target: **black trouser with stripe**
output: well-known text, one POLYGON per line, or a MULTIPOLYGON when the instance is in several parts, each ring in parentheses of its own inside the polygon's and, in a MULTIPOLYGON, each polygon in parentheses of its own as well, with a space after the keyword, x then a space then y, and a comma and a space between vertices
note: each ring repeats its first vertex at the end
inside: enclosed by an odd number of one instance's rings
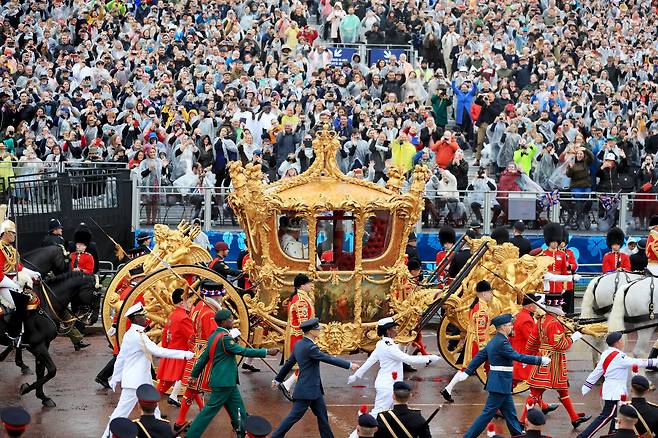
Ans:
POLYGON ((577 438, 589 438, 594 436, 599 431, 609 422, 611 422, 609 432, 613 433, 615 429, 615 420, 617 412, 618 401, 608 400, 604 400, 604 406, 602 411, 599 416, 592 421, 585 430, 578 435, 577 438))

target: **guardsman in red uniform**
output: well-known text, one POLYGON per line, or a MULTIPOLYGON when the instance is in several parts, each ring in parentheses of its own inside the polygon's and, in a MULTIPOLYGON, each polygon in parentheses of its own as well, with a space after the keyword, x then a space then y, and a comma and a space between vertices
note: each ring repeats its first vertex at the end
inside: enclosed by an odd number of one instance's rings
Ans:
POLYGON ((612 250, 604 255, 602 263, 602 272, 605 273, 610 272, 631 271, 630 258, 627 254, 621 252, 620 250, 624 242, 625 236, 623 230, 617 227, 614 227, 608 231, 606 238, 607 245, 612 250))
MULTIPOLYGON (((439 266, 450 251, 456 242, 456 234, 453 228, 448 226, 444 226, 439 230, 439 234, 438 236, 442 246, 443 246, 443 250, 439 251, 436 255, 436 266, 439 266)), ((449 263, 444 266, 442 272, 437 272, 439 280, 446 277, 449 269, 450 264, 449 263)))
MULTIPOLYGON (((569 274, 575 274, 578 268, 577 260, 573 251, 567 247, 569 240, 569 234, 567 228, 563 226, 563 232, 561 242, 559 246, 560 250, 565 253, 567 262, 567 269, 569 274)), ((570 281, 565 283, 565 289, 563 292, 563 296, 564 302, 563 309, 566 314, 574 314, 574 281, 570 281)))
POLYGON ((526 346, 526 354, 548 356, 552 361, 546 365, 531 365, 528 381, 530 388, 530 395, 527 399, 521 422, 525 421, 528 405, 541 406, 543 395, 546 389, 555 389, 558 393, 561 402, 567 411, 574 428, 588 421, 591 417, 576 412, 571 401, 568 389, 569 384, 567 371, 566 352, 572 344, 583 337, 580 332, 575 332, 569 336, 564 326, 556 316, 563 316, 561 294, 546 294, 544 307, 548 311, 540 320, 531 333, 526 346))
MULTIPOLYGON (((559 275, 568 275, 567 258, 566 254, 558 249, 561 241, 563 232, 561 224, 556 223, 549 223, 544 226, 543 231, 545 242, 548 248, 542 252, 542 255, 552 257, 554 261, 552 265, 548 267, 548 272, 559 275)), ((556 293, 562 293, 564 289, 564 281, 549 281, 549 290, 545 292, 556 293)))
POLYGON ((93 275, 95 266, 93 256, 86 251, 91 241, 92 237, 91 233, 86 228, 81 228, 75 231, 74 236, 76 251, 71 254, 71 270, 74 272, 83 272, 86 274, 93 275))
POLYGON ((658 216, 654 216, 650 219, 649 226, 649 234, 646 245, 645 252, 648 261, 647 270, 654 276, 658 276, 658 216))
MULTIPOLYGON (((312 280, 304 274, 298 274, 294 280, 294 292, 290 299, 288 311, 288 323, 287 323, 284 341, 284 358, 288 358, 293 350, 295 343, 304 337, 303 332, 300 327, 302 323, 315 317, 314 300, 314 284, 312 280)), ((283 391, 287 398, 291 399, 290 394, 291 387, 297 381, 298 371, 297 371, 278 387, 283 391)))
MULTIPOLYGON (((184 297, 185 290, 181 288, 176 288, 172 294, 172 301, 175 306, 163 328, 162 335, 162 347, 172 349, 189 350, 194 333, 194 324, 188 313, 190 308, 188 301, 184 297)), ((158 390, 162 396, 165 396, 167 391, 178 381, 182 380, 187 360, 182 359, 162 358, 159 363, 157 368, 158 390)), ((178 404, 176 396, 175 403, 169 404, 178 404)))
POLYGON ((208 363, 194 385, 189 386, 189 376, 198 358, 207 346, 207 341, 210 336, 218 327, 214 317, 217 310, 220 306, 225 293, 223 284, 205 280, 200 288, 200 294, 205 298, 197 301, 192 308, 190 313, 194 326, 193 340, 190 348, 194 348, 195 358, 188 360, 183 377, 183 385, 188 385, 183 397, 178 417, 174 425, 174 431, 178 433, 186 426, 186 416, 191 406, 195 401, 200 411, 205 406, 200 393, 212 391, 209 385, 210 372, 212 364, 208 363))

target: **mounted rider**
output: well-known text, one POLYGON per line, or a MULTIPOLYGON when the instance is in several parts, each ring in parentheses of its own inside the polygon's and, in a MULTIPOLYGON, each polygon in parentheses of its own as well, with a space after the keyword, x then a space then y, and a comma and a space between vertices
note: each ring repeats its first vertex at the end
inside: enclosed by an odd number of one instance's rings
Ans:
MULTIPOLYGON (((548 248, 543 251, 542 255, 551 257, 554 261, 548 268, 548 273, 559 275, 568 275, 567 255, 562 251, 558 249, 562 239, 563 230, 561 225, 557 223, 549 223, 544 226, 543 231, 545 242, 548 248)), ((549 280, 547 293, 560 294, 564 291, 565 282, 563 281, 549 280)))
POLYGON ((18 280, 18 276, 25 276, 20 283, 27 284, 40 278, 40 273, 36 272, 24 267, 20 262, 20 256, 17 250, 14 246, 16 239, 16 226, 14 222, 10 220, 4 220, 0 225, 0 316, 4 315, 6 320, 17 309, 11 294, 12 290, 17 291, 21 290, 18 280))
POLYGON ((630 257, 626 254, 621 252, 620 250, 624 243, 625 236, 623 230, 617 227, 614 227, 608 231, 606 238, 607 245, 612 250, 605 254, 602 261, 602 273, 624 271, 628 272, 631 270, 630 257))

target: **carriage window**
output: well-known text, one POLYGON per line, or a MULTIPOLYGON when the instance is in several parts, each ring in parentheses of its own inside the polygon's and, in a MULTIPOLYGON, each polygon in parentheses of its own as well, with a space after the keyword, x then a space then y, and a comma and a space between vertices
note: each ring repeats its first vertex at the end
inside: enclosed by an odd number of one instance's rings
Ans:
POLYGON ((366 223, 364 230, 362 258, 365 260, 370 259, 374 259, 384 254, 389 245, 391 230, 391 219, 390 212, 384 210, 375 212, 375 215, 370 217, 366 223))
POLYGON ((337 211, 327 212, 317 218, 317 241, 316 241, 322 269, 326 270, 353 271, 355 266, 354 249, 354 217, 351 212, 337 211))
POLYGON ((308 260, 308 228, 306 220, 292 213, 283 212, 278 218, 278 237, 282 251, 291 258, 301 260, 308 260))

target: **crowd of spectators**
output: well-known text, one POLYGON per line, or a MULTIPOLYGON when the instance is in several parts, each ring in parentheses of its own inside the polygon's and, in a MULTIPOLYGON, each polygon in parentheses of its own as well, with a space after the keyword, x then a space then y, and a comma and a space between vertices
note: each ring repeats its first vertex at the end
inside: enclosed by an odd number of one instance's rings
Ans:
MULTIPOLYGON (((211 0, 164 1, 148 0, 72 0, 26 1, 8 0, 0 5, 0 177, 8 186, 10 177, 43 173, 52 162, 115 162, 133 169, 133 176, 154 189, 147 201, 153 208, 159 201, 158 188, 166 186, 206 189, 231 187, 227 167, 232 160, 261 163, 269 182, 302 173, 313 160, 312 140, 316 130, 328 123, 342 139, 337 161, 344 172, 383 185, 392 165, 408 172, 418 163, 431 167, 433 177, 428 181, 425 220, 427 226, 442 220, 459 225, 471 214, 481 222, 483 209, 493 210, 493 221, 507 221, 508 191, 570 192, 572 201, 591 193, 637 192, 633 213, 640 224, 657 211, 658 171, 653 165, 658 148, 658 49, 656 5, 650 0, 527 0, 385 1, 211 0), (335 62, 331 48, 335 43, 408 45, 413 50, 371 64, 356 53, 350 61, 335 62), (498 193, 493 198, 482 195, 486 190, 498 193)), ((589 205, 575 201, 567 219, 574 227, 584 226, 589 205)), ((598 201, 600 217, 610 203, 598 201)))

